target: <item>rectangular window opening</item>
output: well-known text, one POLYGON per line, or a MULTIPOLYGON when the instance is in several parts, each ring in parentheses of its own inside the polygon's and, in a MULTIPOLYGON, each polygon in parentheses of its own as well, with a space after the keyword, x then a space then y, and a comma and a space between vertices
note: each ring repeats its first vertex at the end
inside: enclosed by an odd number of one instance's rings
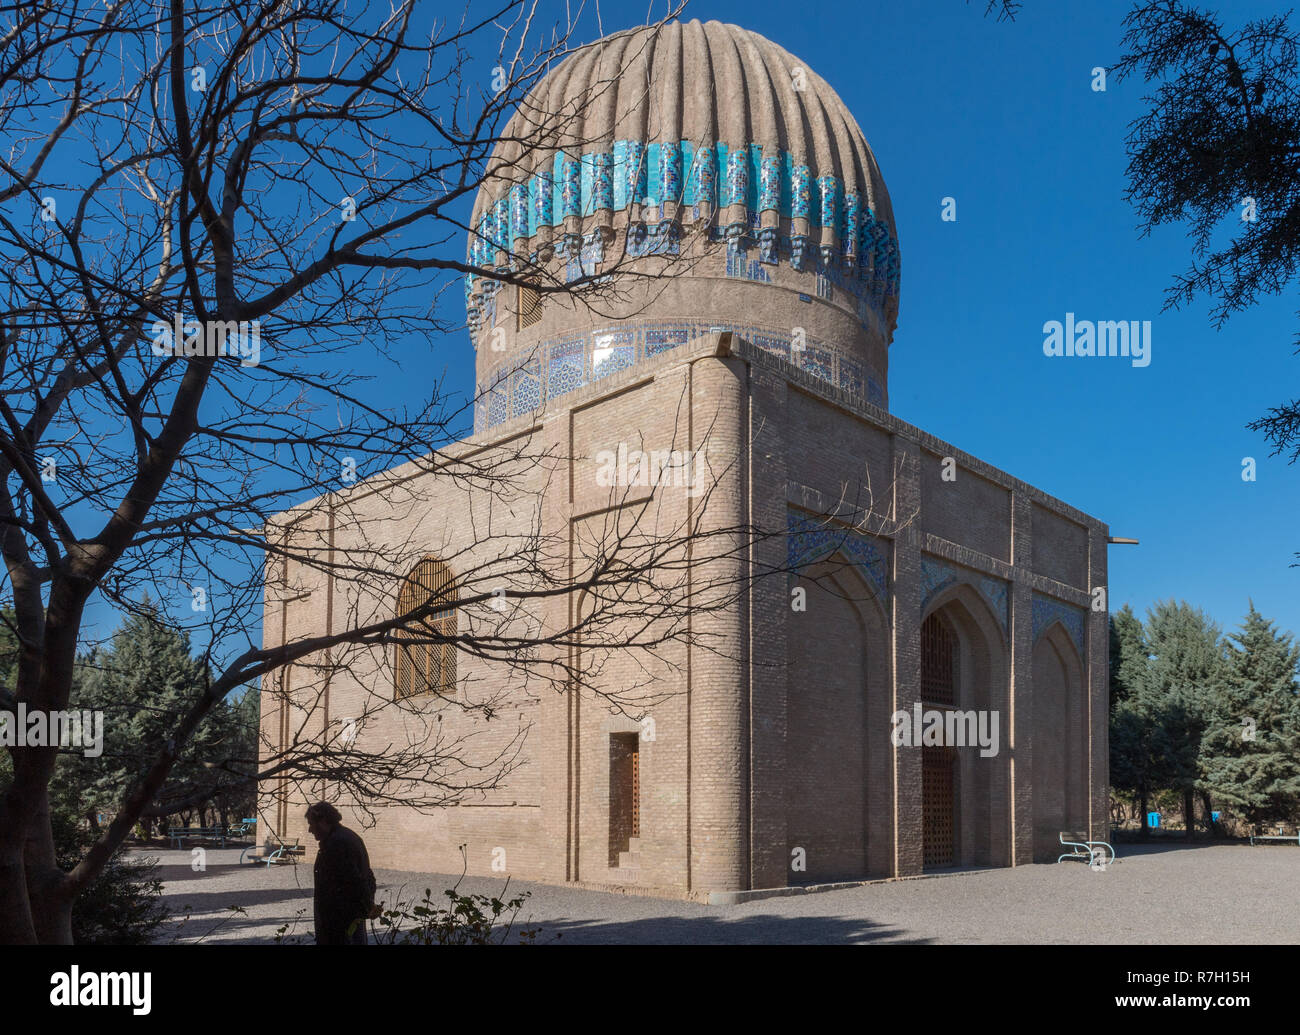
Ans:
POLYGON ((639 733, 634 732, 610 734, 609 776, 609 866, 614 867, 635 865, 630 857, 637 854, 640 831, 640 784, 639 733))

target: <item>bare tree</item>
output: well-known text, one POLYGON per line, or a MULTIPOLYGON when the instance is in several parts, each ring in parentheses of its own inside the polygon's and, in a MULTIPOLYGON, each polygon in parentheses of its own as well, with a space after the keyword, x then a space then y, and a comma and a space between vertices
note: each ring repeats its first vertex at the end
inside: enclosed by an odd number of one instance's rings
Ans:
MULTIPOLYGON (((577 558, 544 519, 547 483, 568 458, 526 436, 490 446, 463 441, 469 409, 435 384, 419 409, 393 413, 375 404, 364 382, 463 325, 447 300, 465 275, 595 307, 623 299, 627 277, 651 292, 667 260, 633 262, 626 253, 577 278, 559 275, 553 255, 520 255, 495 246, 485 262, 463 261, 469 205, 482 183, 517 181, 529 152, 555 138, 578 144, 582 99, 523 141, 503 138, 507 117, 576 42, 577 19, 543 27, 535 0, 504 0, 447 24, 412 1, 353 9, 331 0, 265 0, 261 3, 80 5, 72 1, 4 7, 0 49, 0 121, 6 141, 1 192, 0 543, 20 651, 12 686, 1 689, 0 708, 55 712, 68 707, 87 603, 97 597, 130 612, 144 596, 205 606, 183 621, 205 646, 210 685, 174 719, 174 735, 141 769, 97 842, 70 873, 56 866, 48 816, 57 747, 11 747, 12 776, 0 797, 0 940, 68 942, 71 904, 155 801, 177 757, 203 717, 233 689, 256 682, 284 700, 285 734, 257 758, 212 759, 234 787, 260 781, 329 782, 363 805, 436 806, 497 783, 515 764, 518 736, 483 750, 472 735, 444 732, 439 708, 493 717, 494 693, 439 702, 405 744, 369 748, 354 733, 401 703, 381 688, 346 724, 320 713, 320 687, 350 668, 372 679, 399 647, 446 651, 508 668, 516 684, 567 690, 594 686, 604 663, 638 658, 645 678, 622 681, 610 704, 639 713, 655 700, 667 643, 728 649, 709 635, 708 616, 734 607, 757 570, 782 570, 784 533, 718 522, 710 493, 636 496, 612 489, 605 519, 587 525, 577 558), (473 511, 471 545, 447 551, 455 583, 396 607, 424 544, 368 535, 363 501, 379 493, 394 513, 443 504, 456 491, 473 511), (337 587, 340 603, 331 626, 253 640, 264 604, 315 580, 337 587), (324 548, 320 522, 354 528, 344 547, 324 548)), ((838 519, 876 532, 876 496, 852 487, 838 519)), ((707 474, 710 488, 727 479, 735 461, 722 456, 707 474)))
POLYGON ((985 0, 985 18, 996 13, 997 21, 1014 21, 1015 17, 1022 5, 1021 0, 985 0))

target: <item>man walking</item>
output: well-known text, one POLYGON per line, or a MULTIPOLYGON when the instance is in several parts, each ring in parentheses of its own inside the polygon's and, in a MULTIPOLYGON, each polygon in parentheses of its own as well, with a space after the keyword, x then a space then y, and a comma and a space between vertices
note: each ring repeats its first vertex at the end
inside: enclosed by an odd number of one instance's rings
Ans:
POLYGON ((320 845, 314 867, 314 918, 317 944, 367 944, 366 921, 372 914, 376 884, 364 843, 357 834, 341 825, 341 815, 335 807, 325 802, 319 802, 309 807, 306 814, 309 829, 320 845), (351 935, 347 930, 356 922, 351 935))

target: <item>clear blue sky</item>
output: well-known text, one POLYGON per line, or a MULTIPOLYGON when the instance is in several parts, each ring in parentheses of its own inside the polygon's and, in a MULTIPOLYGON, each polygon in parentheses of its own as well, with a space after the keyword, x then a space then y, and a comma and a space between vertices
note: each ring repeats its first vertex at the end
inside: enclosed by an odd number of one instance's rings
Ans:
MULTIPOLYGON (((1300 632, 1300 568, 1289 567, 1300 544, 1300 468, 1268 456, 1265 442, 1244 424, 1300 392, 1300 363, 1291 345, 1300 305, 1294 288, 1213 330, 1207 302, 1161 314, 1165 291, 1190 256, 1181 227, 1140 240, 1134 210, 1124 199, 1127 125, 1143 110, 1144 83, 1109 79, 1104 94, 1091 90, 1091 69, 1116 63, 1128 0, 1027 0, 1014 23, 983 17, 983 0, 910 0, 906 3, 830 0, 798 18, 792 5, 696 0, 685 16, 734 22, 765 35, 808 63, 837 90, 864 130, 890 189, 902 254, 900 315, 889 366, 892 412, 1110 524, 1112 535, 1137 537, 1142 545, 1110 547, 1111 610, 1129 601, 1141 614, 1159 598, 1185 598, 1233 631, 1251 599, 1283 628, 1300 632), (1142 370, 1121 359, 1045 358, 1042 325, 1069 312, 1083 319, 1152 320, 1152 363, 1142 370), (957 222, 940 221, 942 197, 957 198, 957 222), (1258 461, 1257 482, 1242 482, 1244 456, 1258 461)), ((1279 4, 1220 0, 1230 28, 1279 4)), ((644 19, 645 6, 602 5, 606 29, 644 19)))
MULTIPOLYGON (((1091 90, 1092 68, 1116 63, 1128 0, 1027 0, 1014 23, 983 17, 984 0, 827 0, 817 7, 696 0, 684 16, 735 22, 777 41, 828 80, 856 116, 880 164, 892 197, 902 254, 901 312, 890 367, 891 408, 896 415, 1109 523, 1112 534, 1140 538, 1141 546, 1110 548, 1111 610, 1130 602, 1141 614, 1157 599, 1182 598, 1208 611, 1228 632, 1236 628, 1250 599, 1285 629, 1300 631, 1300 568, 1289 567, 1300 547, 1300 469, 1268 455, 1262 438, 1244 424, 1299 392, 1300 360, 1291 354, 1296 290, 1234 318, 1219 332, 1210 327, 1208 300, 1161 314, 1165 290, 1190 257, 1181 227, 1139 240, 1134 212, 1123 199, 1126 127, 1142 110, 1143 83, 1110 81, 1104 94, 1091 90), (1152 363, 1140 369, 1121 359, 1045 358, 1042 325, 1069 311, 1083 319, 1152 321, 1152 363), (1242 482, 1240 464, 1247 455, 1258 460, 1258 481, 1242 482), (943 197, 957 199, 957 222, 940 220, 943 197)), ((444 372, 449 391, 473 392, 473 351, 463 330, 375 375, 375 399, 417 406, 444 372)), ((605 32, 645 22, 646 4, 603 3, 601 13, 605 32)), ((1229 28, 1277 4, 1236 0, 1211 5, 1228 9, 1229 28)), ((101 603, 92 609, 96 634, 107 633, 115 623, 101 603)))

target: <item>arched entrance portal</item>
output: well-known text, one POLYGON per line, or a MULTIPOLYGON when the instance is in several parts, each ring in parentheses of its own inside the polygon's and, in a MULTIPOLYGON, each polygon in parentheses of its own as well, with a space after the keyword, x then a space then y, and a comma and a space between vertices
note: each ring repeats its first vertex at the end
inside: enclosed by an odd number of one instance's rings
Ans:
POLYGON ((1088 772, 1086 716, 1082 665, 1068 634, 1058 622, 1039 638, 1032 655, 1033 702, 1032 765, 1035 862, 1053 862, 1063 850, 1058 842, 1060 832, 1088 830, 1088 772))
POLYGON ((922 867, 928 870, 954 866, 1010 866, 1011 847, 1009 747, 1004 726, 1008 686, 1007 653, 1004 631, 982 594, 968 584, 959 583, 935 595, 920 629, 921 673, 920 695, 923 710, 943 713, 944 746, 926 746, 922 739, 922 867))
POLYGON ((887 618, 866 582, 842 555, 838 554, 802 569, 796 583, 806 592, 805 607, 791 610, 786 641, 787 661, 785 815, 790 884, 813 883, 888 876, 893 859, 891 755, 886 737, 871 732, 888 729, 890 709, 887 618))

